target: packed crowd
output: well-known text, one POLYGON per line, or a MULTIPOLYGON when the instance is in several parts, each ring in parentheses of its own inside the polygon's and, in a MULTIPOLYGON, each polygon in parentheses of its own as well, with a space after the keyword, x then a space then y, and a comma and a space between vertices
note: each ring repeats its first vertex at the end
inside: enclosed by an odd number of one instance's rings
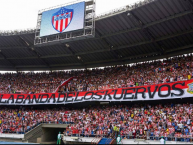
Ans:
POLYGON ((189 54, 189 56, 178 57, 174 57, 171 59, 166 59, 168 60, 150 62, 131 65, 128 65, 116 67, 108 67, 104 69, 94 69, 90 71, 83 71, 70 82, 69 81, 68 86, 65 86, 59 90, 62 92, 69 91, 88 91, 99 90, 112 89, 129 87, 149 85, 164 83, 167 83, 177 81, 189 80, 193 78, 193 56, 189 54))
POLYGON ((52 93, 56 91, 59 86, 59 92, 87 91, 98 90, 102 90, 120 88, 148 85, 163 83, 185 80, 193 79, 193 58, 192 54, 187 56, 179 57, 173 57, 173 58, 161 61, 156 61, 140 63, 129 65, 109 67, 103 69, 99 69, 85 70, 78 70, 53 72, 35 73, 25 73, 21 72, 13 74, 14 73, 0 74, 0 93, 8 94, 13 93, 23 93, 27 94, 36 93, 52 93), (61 86, 62 83, 72 77, 74 78, 68 84, 61 86))
POLYGON ((0 93, 8 94, 13 93, 23 93, 27 94, 36 93, 44 93, 53 92, 58 88, 56 87, 60 86, 63 81, 67 80, 70 76, 69 72, 52 72, 46 73, 48 72, 40 73, 35 73, 29 72, 31 73, 18 72, 20 73, 12 73, 0 74, 0 93))
POLYGON ((150 140, 159 139, 162 135, 167 140, 191 141, 193 136, 193 111, 192 113, 193 108, 193 104, 187 104, 169 104, 164 106, 160 104, 155 106, 148 105, 144 105, 122 106, 124 105, 108 107, 108 106, 102 108, 100 107, 87 110, 80 111, 76 110, 74 114, 76 119, 74 124, 70 125, 64 133, 67 135, 86 136, 105 136, 109 137, 113 132, 117 132, 119 134, 124 138, 129 138, 127 139, 135 138, 152 139, 150 140))
POLYGON ((155 105, 146 104, 140 105, 114 105, 91 107, 86 108, 82 109, 73 109, 61 108, 37 110, 30 108, 11 109, 7 108, 1 108, 0 117, 0 122, 1 132, 6 133, 24 133, 30 130, 38 124, 43 123, 70 124, 64 132, 65 135, 86 136, 109 136, 116 131, 119 135, 120 133, 123 138, 135 138, 139 137, 153 139, 161 137, 159 136, 164 136, 166 140, 183 140, 190 141, 193 136, 193 104, 186 103, 188 104, 169 104, 163 105, 159 104, 155 105))

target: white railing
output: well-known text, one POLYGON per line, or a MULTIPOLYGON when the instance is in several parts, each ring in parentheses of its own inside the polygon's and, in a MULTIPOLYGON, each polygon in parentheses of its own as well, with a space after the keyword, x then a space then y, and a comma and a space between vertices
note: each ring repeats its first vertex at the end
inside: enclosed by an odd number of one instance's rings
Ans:
POLYGON ((0 138, 5 138, 18 139, 23 139, 24 138, 24 134, 11 134, 1 133, 0 136, 0 138))
MULTIPOLYGON (((157 136, 153 135, 154 136, 148 136, 144 135, 142 136, 138 135, 132 136, 134 135, 130 135, 126 134, 128 135, 122 135, 120 136, 123 140, 128 139, 134 139, 136 143, 138 140, 151 141, 159 141, 161 138, 161 136, 157 136)), ((186 136, 182 135, 180 138, 179 136, 177 137, 169 135, 166 137, 164 137, 165 141, 169 141, 182 142, 189 142, 193 143, 193 138, 192 136, 188 136, 184 135, 186 136)), ((92 137, 96 138, 96 137, 100 138, 100 137, 104 138, 108 138, 110 137, 110 133, 109 135, 105 134, 83 134, 85 133, 81 134, 70 134, 64 133, 64 136, 69 137, 81 137, 94 138, 92 137)))
POLYGON ((125 11, 130 11, 131 10, 139 7, 150 3, 155 1, 157 0, 141 0, 136 2, 122 7, 111 10, 107 12, 102 13, 97 16, 96 15, 96 19, 100 19, 101 18, 110 16, 110 15, 125 11))
POLYGON ((26 34, 35 33, 35 28, 31 28, 33 29, 19 30, 12 30, 6 31, 0 30, 0 36, 8 36, 15 35, 26 34))

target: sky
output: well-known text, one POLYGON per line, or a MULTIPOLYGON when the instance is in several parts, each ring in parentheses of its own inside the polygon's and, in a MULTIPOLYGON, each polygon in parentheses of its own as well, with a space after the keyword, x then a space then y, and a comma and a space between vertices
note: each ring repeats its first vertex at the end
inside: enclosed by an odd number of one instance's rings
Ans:
MULTIPOLYGON (((20 30, 33 29, 36 27, 37 21, 38 11, 43 9, 68 3, 68 2, 72 2, 75 0, 1 0, 0 9, 0 21, 1 19, 0 27, 0 31, 15 30, 20 30)), ((96 15, 107 12, 114 9, 125 6, 129 4, 132 4, 140 0, 96 0, 96 15)))

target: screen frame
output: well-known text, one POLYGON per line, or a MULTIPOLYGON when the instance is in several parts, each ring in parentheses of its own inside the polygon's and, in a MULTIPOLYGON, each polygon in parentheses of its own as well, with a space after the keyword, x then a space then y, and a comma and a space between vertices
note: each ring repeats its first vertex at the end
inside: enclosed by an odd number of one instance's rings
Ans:
MULTIPOLYGON (((62 5, 58 7, 54 8, 44 11, 41 12, 40 28, 39 37, 41 38, 45 37, 54 36, 67 33, 74 32, 82 30, 86 29, 85 28, 85 22, 86 8, 86 2, 84 1, 79 1, 81 2, 77 2, 73 4, 63 5, 62 7, 62 5), (67 7, 72 5, 81 4, 79 3, 84 3, 84 8, 83 21, 83 25, 82 23, 83 27, 82 28, 66 31, 65 30, 67 29, 63 30, 66 32, 58 32, 60 31, 56 30, 57 32, 55 34, 51 34, 43 35, 41 36, 42 21, 43 12, 44 13, 49 12, 49 11, 57 9, 62 9, 60 8, 67 7)), ((52 27, 55 29, 53 25, 52 23, 52 27)), ((72 21, 71 21, 68 26, 70 25, 72 21)), ((74 14, 73 15, 74 17, 74 14)))

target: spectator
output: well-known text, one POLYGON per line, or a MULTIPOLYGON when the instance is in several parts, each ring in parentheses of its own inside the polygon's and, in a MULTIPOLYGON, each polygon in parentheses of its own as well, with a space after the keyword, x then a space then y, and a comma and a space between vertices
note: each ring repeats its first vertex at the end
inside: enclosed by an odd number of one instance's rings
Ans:
POLYGON ((50 93, 55 92, 58 87, 64 82, 73 76, 74 79, 69 82, 64 86, 60 87, 58 91, 62 93, 67 92, 80 91, 78 92, 86 91, 101 90, 121 88, 148 85, 152 85, 162 83, 167 83, 177 81, 189 80, 193 78, 193 58, 192 54, 185 56, 179 57, 175 57, 168 59, 163 60, 139 63, 128 65, 121 66, 107 67, 103 69, 96 68, 91 70, 89 69, 85 70, 49 72, 37 73, 25 73, 21 72, 14 74, 12 73, 0 74, 0 82, 1 80, 0 89, 0 93, 8 94, 13 93, 24 93, 28 94, 43 93, 50 93))

